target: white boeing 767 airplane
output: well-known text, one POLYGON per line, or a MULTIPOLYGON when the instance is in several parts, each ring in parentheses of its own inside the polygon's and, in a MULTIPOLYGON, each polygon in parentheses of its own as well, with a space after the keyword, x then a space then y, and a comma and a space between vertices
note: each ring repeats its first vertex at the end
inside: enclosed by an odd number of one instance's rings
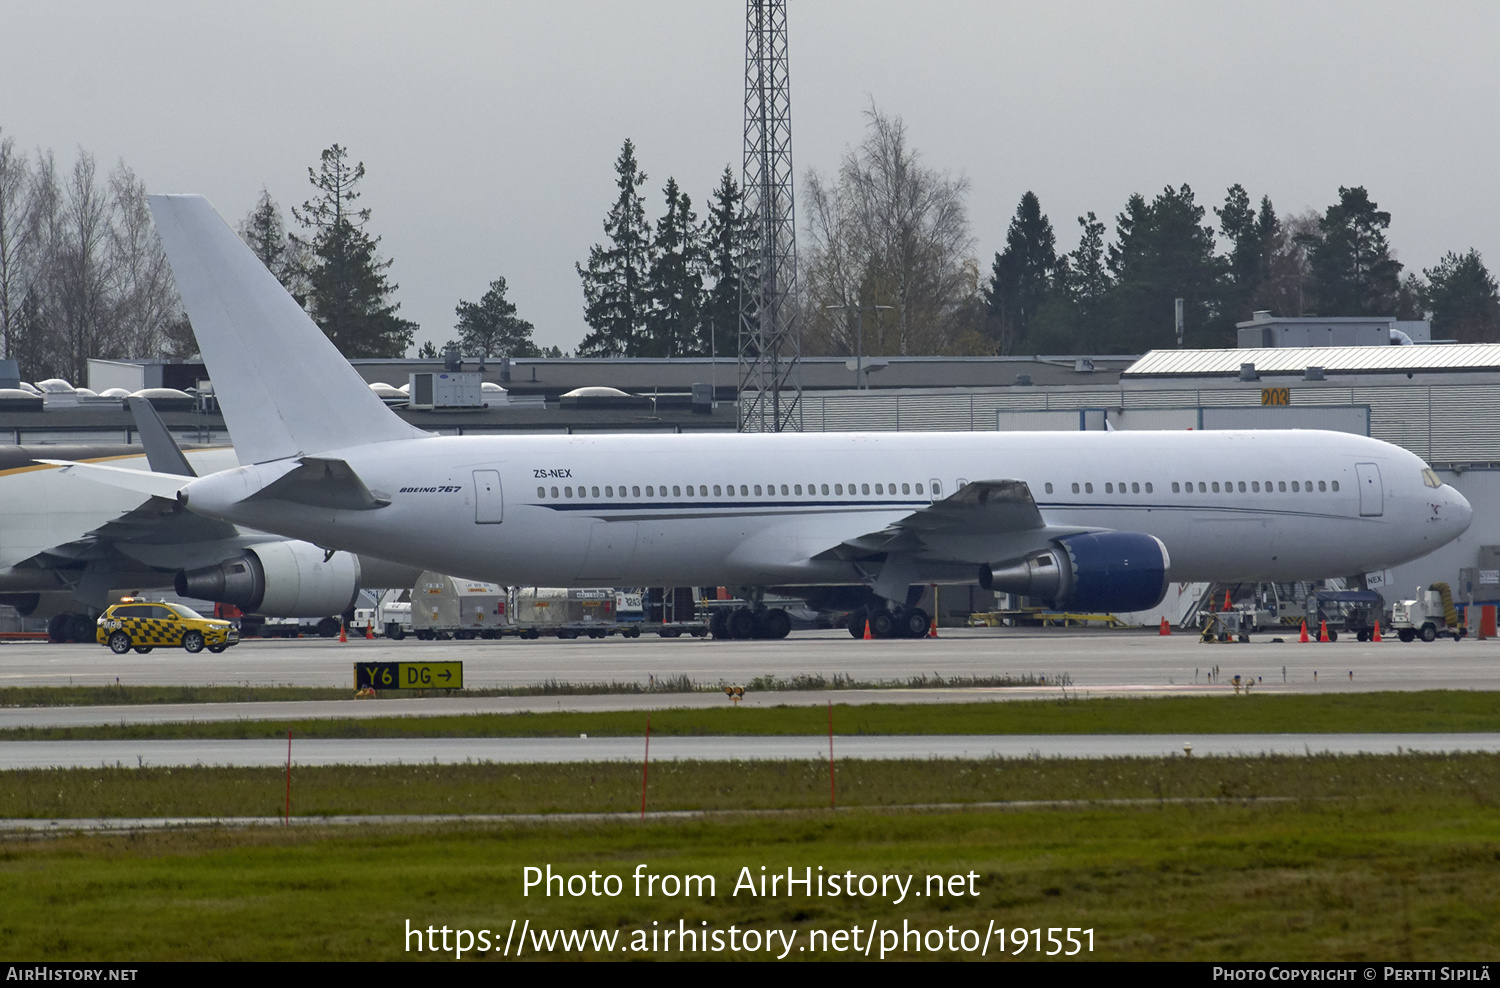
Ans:
POLYGON ((365 553, 475 580, 539 585, 725 585, 742 589, 751 604, 730 616, 728 634, 782 637, 790 625, 785 613, 760 606, 756 588, 791 587, 816 600, 831 587, 862 587, 876 634, 914 635, 928 626, 911 590, 925 583, 975 583, 1086 610, 1139 611, 1160 603, 1169 581, 1292 581, 1364 573, 1422 556, 1463 533, 1472 517, 1469 504, 1413 454, 1381 441, 1334 432, 881 433, 436 437, 409 426, 382 404, 299 306, 201 196, 151 198, 151 207, 242 465, 197 480, 76 465, 72 470, 177 501, 190 512, 338 550, 365 553))

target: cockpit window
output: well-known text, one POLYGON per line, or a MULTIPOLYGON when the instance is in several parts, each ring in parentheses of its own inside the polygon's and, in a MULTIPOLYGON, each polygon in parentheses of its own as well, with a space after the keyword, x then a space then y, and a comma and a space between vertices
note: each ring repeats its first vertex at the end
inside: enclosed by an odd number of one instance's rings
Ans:
POLYGON ((1431 468, 1424 468, 1422 474, 1425 486, 1432 488, 1439 488, 1443 486, 1443 482, 1431 468))

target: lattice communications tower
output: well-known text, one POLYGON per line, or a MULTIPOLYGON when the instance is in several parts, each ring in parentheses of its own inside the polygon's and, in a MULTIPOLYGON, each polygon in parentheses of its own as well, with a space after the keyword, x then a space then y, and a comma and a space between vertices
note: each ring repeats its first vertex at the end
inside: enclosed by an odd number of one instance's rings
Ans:
POLYGON ((786 8, 786 0, 747 0, 746 65, 743 186, 750 227, 747 263, 741 285, 739 350, 739 429, 744 432, 801 431, 800 332, 796 316, 797 257, 795 235, 786 8))

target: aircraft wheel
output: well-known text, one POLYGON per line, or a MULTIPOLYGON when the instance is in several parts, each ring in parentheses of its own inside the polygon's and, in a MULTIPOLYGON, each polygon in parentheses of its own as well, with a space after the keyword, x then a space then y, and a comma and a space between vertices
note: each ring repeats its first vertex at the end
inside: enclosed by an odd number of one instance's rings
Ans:
POLYGON ((783 639, 791 632, 791 618, 784 609, 776 608, 765 612, 757 623, 758 637, 765 639, 783 639))
POLYGON ((195 654, 203 650, 205 646, 205 640, 202 632, 194 630, 186 633, 183 638, 182 645, 185 651, 191 654, 195 654))
POLYGON ((731 637, 738 640, 743 640, 753 638, 756 628, 756 621, 754 612, 749 607, 740 607, 731 612, 726 622, 726 629, 731 637))
POLYGON ((1416 638, 1414 629, 1404 628, 1397 631, 1398 637, 1403 643, 1410 643, 1416 638))
POLYGON ((887 609, 882 608, 870 618, 870 626, 872 637, 882 639, 893 637, 898 628, 894 615, 887 609))
POLYGON ((133 650, 140 654, 148 654, 153 650, 154 646, 136 646, 133 650))
POLYGON ((336 637, 339 633, 341 625, 337 618, 327 617, 317 622, 316 629, 319 636, 325 638, 329 638, 336 637))
POLYGON ((1435 626, 1429 623, 1424 625, 1421 630, 1421 637, 1424 642, 1433 642, 1437 636, 1435 626))
POLYGON ((728 611, 722 608, 716 608, 711 613, 708 626, 708 633, 715 639, 725 639, 730 637, 727 627, 728 611))
POLYGON ((1338 638, 1338 631, 1335 629, 1331 629, 1328 631, 1329 641, 1332 642, 1336 642, 1338 638))
POLYGON ((866 613, 862 610, 856 610, 849 615, 847 629, 852 637, 858 639, 862 639, 863 637, 866 620, 866 613))
POLYGON ((905 612, 900 619, 900 630, 903 636, 915 639, 925 637, 929 630, 929 615, 923 610, 919 608, 914 608, 905 612))
POLYGON ((1356 640, 1362 643, 1368 641, 1369 637, 1369 633, 1363 629, 1356 632, 1356 640))

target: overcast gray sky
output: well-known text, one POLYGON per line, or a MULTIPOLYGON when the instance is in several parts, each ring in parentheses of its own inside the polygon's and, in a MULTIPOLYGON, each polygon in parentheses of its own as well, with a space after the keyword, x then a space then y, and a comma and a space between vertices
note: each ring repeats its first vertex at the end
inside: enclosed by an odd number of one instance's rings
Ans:
MULTIPOLYGON (((491 2, 2 2, 0 6, 0 131, 25 148, 50 148, 67 168, 80 148, 95 154, 103 173, 123 159, 154 192, 202 192, 234 225, 265 186, 285 209, 308 198, 307 168, 335 141, 367 166, 363 195, 406 316, 421 324, 419 339, 449 339, 459 298, 474 300, 501 274, 540 344, 575 348, 585 330, 576 264, 603 235, 601 222, 615 194, 612 165, 625 138, 635 140, 654 219, 669 174, 703 207, 724 165, 741 166, 745 3, 734 0, 491 2)), ((926 164, 970 179, 969 215, 985 272, 1023 191, 1035 190, 1066 251, 1077 244, 1076 216, 1092 209, 1111 225, 1130 194, 1188 182, 1210 210, 1234 181, 1272 199, 1281 214, 1328 206, 1340 185, 1363 185, 1393 219, 1389 237, 1409 271, 1432 266, 1445 251, 1478 247, 1492 268, 1500 267, 1500 196, 1495 195, 1500 4, 1360 2, 897 2, 893 0, 790 0, 789 9, 794 160, 799 181, 809 168, 831 174, 845 148, 861 140, 868 101, 903 120, 926 164)))

